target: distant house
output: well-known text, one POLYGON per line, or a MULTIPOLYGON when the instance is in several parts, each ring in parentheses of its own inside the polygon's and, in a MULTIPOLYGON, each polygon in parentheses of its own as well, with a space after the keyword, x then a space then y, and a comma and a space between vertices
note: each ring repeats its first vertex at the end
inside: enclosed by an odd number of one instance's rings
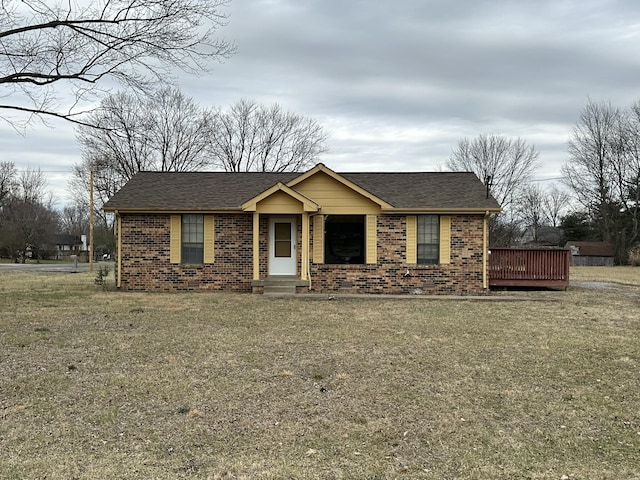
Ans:
POLYGON ((560 228, 549 226, 540 226, 536 228, 530 226, 525 228, 522 235, 521 242, 523 246, 558 246, 561 241, 562 232, 560 228))
POLYGON ((55 259, 64 259, 69 257, 70 255, 79 253, 83 246, 83 242, 81 237, 67 234, 58 234, 54 236, 55 246, 55 259))
POLYGON ((615 249, 611 243, 603 242, 568 241, 564 247, 571 249, 571 264, 577 266, 614 266, 614 261, 615 249))
POLYGON ((211 290, 263 293, 283 288, 292 292, 411 293, 479 293, 487 289, 488 235, 488 217, 501 209, 472 172, 337 173, 320 164, 306 172, 263 173, 259 172, 139 172, 106 203, 104 209, 115 214, 117 230, 117 286, 124 290, 166 291, 175 290, 211 290))

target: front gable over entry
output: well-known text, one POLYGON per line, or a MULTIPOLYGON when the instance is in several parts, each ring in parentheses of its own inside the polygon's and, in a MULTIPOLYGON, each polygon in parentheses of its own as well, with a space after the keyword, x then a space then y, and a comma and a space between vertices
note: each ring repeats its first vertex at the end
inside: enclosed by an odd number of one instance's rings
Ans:
POLYGON ((378 214, 383 209, 393 208, 393 206, 324 166, 320 164, 314 168, 298 176, 286 184, 280 182, 256 196, 241 205, 242 211, 266 214, 310 213, 337 214, 378 214))
POLYGON ((287 185, 320 205, 323 214, 354 214, 354 210, 360 213, 367 213, 371 214, 378 213, 384 208, 393 208, 393 206, 331 170, 322 164, 319 165, 290 181, 287 185))
POLYGON ((306 212, 311 213, 319 211, 319 205, 305 196, 281 183, 279 183, 242 204, 242 210, 248 212, 289 214, 290 213, 301 213, 306 212))

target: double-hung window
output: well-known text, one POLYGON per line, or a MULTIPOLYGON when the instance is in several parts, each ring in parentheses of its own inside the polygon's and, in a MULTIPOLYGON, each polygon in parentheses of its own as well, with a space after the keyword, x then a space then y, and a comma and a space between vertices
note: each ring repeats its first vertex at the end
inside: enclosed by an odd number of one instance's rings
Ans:
POLYGON ((440 255, 439 249, 440 241, 440 220, 438 215, 417 215, 417 264, 438 264, 440 255))
POLYGON ((204 215, 194 214, 182 214, 181 239, 181 261, 185 264, 200 264, 204 263, 204 215))

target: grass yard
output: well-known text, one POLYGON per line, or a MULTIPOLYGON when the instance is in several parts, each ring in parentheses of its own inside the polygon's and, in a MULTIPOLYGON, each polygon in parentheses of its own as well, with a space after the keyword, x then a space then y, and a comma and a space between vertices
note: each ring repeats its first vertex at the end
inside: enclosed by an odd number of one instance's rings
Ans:
POLYGON ((626 285, 640 286, 640 268, 629 266, 603 267, 581 267, 571 267, 570 276, 571 280, 586 281, 598 281, 602 282, 626 285))
POLYGON ((131 294, 97 289, 90 274, 3 272, 0 276, 0 478, 7 479, 343 478, 508 479, 640 479, 640 296, 637 288, 626 285, 617 290, 570 289, 566 292, 523 292, 523 301, 488 301, 372 298, 352 299, 266 298, 261 296, 220 294, 131 294))

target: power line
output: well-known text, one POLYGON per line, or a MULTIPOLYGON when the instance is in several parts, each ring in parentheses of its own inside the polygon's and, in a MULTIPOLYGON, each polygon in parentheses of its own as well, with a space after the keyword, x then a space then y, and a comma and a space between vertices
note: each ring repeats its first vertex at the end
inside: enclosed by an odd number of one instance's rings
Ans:
POLYGON ((553 178, 535 179, 530 180, 536 182, 552 181, 557 180, 561 180, 565 178, 563 177, 551 177, 553 178))
POLYGON ((28 172, 39 171, 43 173, 68 173, 72 170, 30 170, 18 169, 20 170, 15 170, 19 173, 24 173, 28 172))

